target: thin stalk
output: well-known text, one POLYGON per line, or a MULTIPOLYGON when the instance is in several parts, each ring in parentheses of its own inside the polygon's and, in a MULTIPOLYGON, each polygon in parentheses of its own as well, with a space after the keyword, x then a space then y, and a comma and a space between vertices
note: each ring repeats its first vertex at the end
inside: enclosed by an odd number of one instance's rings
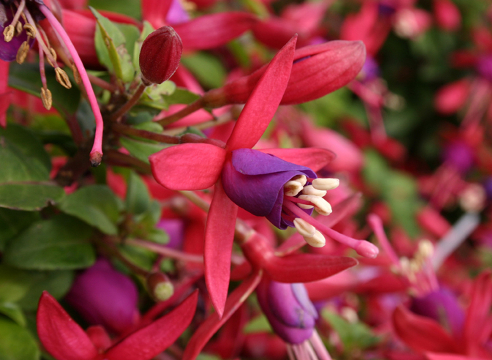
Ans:
POLYGON ((77 52, 68 35, 63 27, 49 9, 49 8, 42 4, 39 8, 56 32, 59 34, 73 59, 87 93, 88 98, 95 117, 96 126, 94 143, 90 155, 92 165, 95 166, 99 165, 102 157, 102 142, 104 126, 103 120, 98 103, 88 76, 81 59, 77 52))
POLYGON ((106 154, 108 161, 117 163, 122 166, 127 166, 131 167, 133 166, 142 170, 146 172, 146 173, 150 173, 151 171, 150 165, 138 159, 126 154, 119 152, 115 150, 108 150, 106 154))
POLYGON ((110 83, 94 75, 88 73, 88 76, 92 84, 93 84, 105 90, 107 90, 111 92, 115 92, 117 89, 117 87, 110 83))
POLYGON ((136 246, 147 249, 159 254, 178 260, 197 263, 203 263, 203 256, 200 255, 188 254, 184 252, 172 249, 163 245, 155 243, 148 241, 136 239, 129 239, 124 242, 127 244, 136 246))
POLYGON ((180 138, 178 137, 160 134, 144 130, 136 129, 130 126, 119 123, 112 123, 112 129, 120 133, 125 135, 134 136, 151 140, 157 141, 162 143, 171 144, 180 144, 180 138))
POLYGON ((101 244, 107 248, 111 255, 115 257, 119 260, 129 269, 136 274, 141 276, 146 277, 150 274, 148 271, 136 265, 127 259, 121 252, 111 239, 107 238, 103 238, 103 243, 101 244))
MULTIPOLYGON (((229 114, 231 113, 227 113, 209 121, 208 121, 194 125, 193 124, 193 128, 200 130, 203 130, 226 123, 233 120, 233 117, 229 114)), ((181 127, 179 128, 174 128, 167 130, 163 132, 169 135, 174 135, 182 133, 186 131, 188 127, 181 127)))
POLYGON ((116 121, 117 120, 129 111, 139 100, 146 88, 145 84, 141 83, 134 94, 132 96, 122 107, 110 116, 110 120, 112 121, 116 121))
POLYGON ((156 122, 163 126, 168 125, 177 121, 189 115, 198 110, 202 109, 205 105, 203 98, 200 98, 188 105, 184 108, 175 113, 164 118, 156 122))

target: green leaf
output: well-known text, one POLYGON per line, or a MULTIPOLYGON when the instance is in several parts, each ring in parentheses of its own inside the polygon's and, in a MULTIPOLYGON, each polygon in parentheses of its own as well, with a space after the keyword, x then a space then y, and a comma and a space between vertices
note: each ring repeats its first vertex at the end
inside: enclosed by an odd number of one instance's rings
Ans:
POLYGON ((0 313, 8 317, 14 321, 21 326, 25 327, 26 323, 26 320, 23 313, 21 309, 17 304, 8 302, 3 302, 5 303, 0 303, 0 313))
POLYGON ((119 78, 125 82, 131 82, 135 74, 135 70, 132 63, 132 60, 125 45, 126 41, 124 34, 115 24, 95 10, 94 8, 90 7, 90 9, 95 17, 98 24, 95 35, 95 46, 99 61, 119 78))
POLYGON ((135 69, 140 73, 139 58, 142 44, 149 34, 153 32, 155 30, 151 24, 147 21, 144 20, 143 23, 142 32, 141 30, 140 36, 135 45, 133 53, 133 62, 135 69))
POLYGON ((381 340, 376 336, 375 336, 370 328, 362 322, 350 323, 338 315, 327 310, 322 310, 322 316, 338 334, 347 352, 352 352, 356 349, 364 349, 373 346, 381 340))
POLYGON ((166 97, 165 99, 169 105, 176 104, 189 104, 195 101, 200 98, 200 95, 194 93, 188 90, 183 88, 177 87, 172 95, 166 97))
POLYGON ((113 193, 109 187, 102 185, 94 185, 84 187, 69 195, 59 204, 60 210, 64 212, 80 219, 97 228, 104 233, 111 235, 117 235, 117 225, 123 206, 122 201, 113 193))
MULTIPOLYGON (((80 100, 81 93, 78 87, 73 85, 71 89, 66 89, 57 82, 54 69, 46 65, 45 70, 48 88, 52 94, 53 105, 60 113, 69 114, 74 114, 77 110, 80 100)), ((39 73, 39 65, 36 63, 25 63, 20 65, 12 61, 9 70, 9 86, 22 91, 26 92, 35 96, 40 97, 40 89, 43 87, 39 73)), ((70 71, 66 73, 71 77, 70 71)), ((72 78, 72 84, 75 84, 72 78)))
POLYGON ((0 251, 3 251, 5 245, 7 241, 13 237, 18 234, 30 225, 33 221, 39 220, 39 213, 35 212, 21 211, 12 210, 10 209, 0 208, 0 251))
POLYGON ((51 295, 57 299, 60 299, 67 294, 74 280, 74 270, 60 270, 58 271, 29 271, 31 284, 26 295, 22 299, 17 302, 23 309, 30 311, 36 310, 41 295, 44 290, 48 291, 51 295))
POLYGON ((126 15, 135 19, 140 20, 142 16, 141 11, 141 7, 140 2, 115 0, 90 0, 89 5, 101 10, 104 10, 118 13, 126 15))
POLYGON ((0 317, 0 360, 36 360, 40 358, 40 352, 34 338, 28 330, 21 326, 9 320, 0 317))
POLYGON ((126 207, 129 212, 135 215, 141 214, 145 212, 150 206, 151 200, 149 192, 146 185, 143 181, 135 172, 131 172, 128 179, 128 182, 126 198, 126 207))
POLYGON ((182 57, 182 62, 198 79, 204 85, 209 88, 216 88, 220 87, 224 84, 227 73, 222 63, 213 55, 203 52, 196 52, 196 53, 182 57))
POLYGON ((145 163, 149 164, 148 157, 153 154, 165 148, 167 146, 162 144, 156 143, 152 143, 134 140, 129 138, 121 137, 120 140, 122 146, 126 148, 130 153, 132 155, 138 159, 145 162, 145 163))
POLYGON ((134 49, 139 38, 140 34, 140 32, 138 28, 134 25, 129 24, 115 23, 115 25, 120 31, 123 35, 125 39, 125 43, 124 44, 127 50, 128 54, 132 54, 134 53, 134 49))
POLYGON ((9 302, 16 302, 24 297, 28 291, 31 283, 29 272, 13 268, 4 264, 0 264, 0 303, 9 302))
POLYGON ((268 320, 265 315, 261 315, 254 318, 247 323, 243 330, 243 333, 247 334, 251 333, 262 332, 272 332, 272 329, 268 320))
POLYGON ((92 234, 92 228, 75 218, 62 214, 49 219, 36 222, 20 235, 12 240, 7 247, 4 254, 4 259, 7 264, 25 269, 49 270, 68 269, 75 269, 88 267, 95 262, 95 252, 89 240, 92 234))
POLYGON ((50 204, 55 204, 63 199, 65 193, 62 187, 41 182, 15 182, 17 183, 0 184, 0 207, 4 207, 17 210, 26 210, 30 211, 39 210, 50 204))

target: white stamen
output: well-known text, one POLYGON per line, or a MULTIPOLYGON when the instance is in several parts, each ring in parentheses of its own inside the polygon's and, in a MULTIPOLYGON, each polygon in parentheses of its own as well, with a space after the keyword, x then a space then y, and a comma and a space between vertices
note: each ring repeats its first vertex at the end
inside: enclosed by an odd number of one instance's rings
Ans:
POLYGON ((319 190, 331 190, 337 188, 339 185, 339 179, 331 178, 317 178, 319 179, 314 179, 312 183, 313 187, 319 190))
POLYGON ((419 247, 418 251, 425 260, 425 258, 429 258, 433 255, 434 251, 434 247, 432 243, 428 240, 423 240, 419 243, 419 247))
POLYGON ((327 192, 323 190, 319 190, 310 185, 303 187, 302 193, 305 195, 312 195, 316 196, 323 197, 327 194, 327 192))
POLYGON ((294 180, 291 180, 284 184, 284 194, 287 196, 295 196, 299 194, 302 190, 303 189, 303 185, 299 182, 294 180))
POLYGON ((311 246, 314 247, 322 247, 326 244, 326 240, 322 233, 317 230, 315 230, 315 232, 313 236, 304 236, 305 241, 311 246))
POLYGON ((296 181, 300 183, 303 187, 307 182, 307 177, 304 175, 296 175, 290 180, 292 181, 296 181))
POLYGON ((295 227, 298 231, 303 237, 309 236, 309 237, 313 236, 316 230, 316 228, 312 225, 308 223, 304 220, 299 218, 295 218, 293 222, 295 226, 295 227))
POLYGON ((308 210, 310 209, 312 209, 315 207, 312 205, 308 205, 299 203, 297 204, 300 208, 308 210))
POLYGON ((304 200, 311 202, 314 206, 316 211, 320 214, 326 216, 332 213, 332 209, 331 205, 327 202, 327 201, 322 198, 318 196, 310 195, 302 195, 298 198, 304 200))

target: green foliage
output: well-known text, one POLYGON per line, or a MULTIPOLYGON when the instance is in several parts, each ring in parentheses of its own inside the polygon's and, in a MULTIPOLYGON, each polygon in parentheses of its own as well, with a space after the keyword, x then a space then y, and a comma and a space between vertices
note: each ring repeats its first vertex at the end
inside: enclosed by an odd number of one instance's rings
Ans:
POLYGON ((14 322, 4 318, 0 317, 0 360, 35 360, 39 359, 40 355, 39 349, 33 337, 28 330, 14 322))
POLYGON ((41 220, 34 223, 26 230, 9 242, 4 254, 4 259, 7 264, 25 269, 48 270, 60 270, 84 268, 93 264, 95 260, 95 253, 93 248, 89 241, 92 234, 92 228, 77 219, 73 217, 61 214, 53 217, 48 220, 41 220))
POLYGON ((226 72, 223 65, 216 57, 204 52, 197 52, 191 55, 182 56, 182 61, 187 68, 195 75, 202 84, 209 88, 216 88, 223 85, 226 77, 226 72))

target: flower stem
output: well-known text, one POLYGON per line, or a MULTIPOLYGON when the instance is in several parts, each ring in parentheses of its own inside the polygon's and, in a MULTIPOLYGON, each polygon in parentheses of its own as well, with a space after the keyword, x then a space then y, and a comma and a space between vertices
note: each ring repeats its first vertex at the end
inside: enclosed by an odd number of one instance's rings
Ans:
POLYGON ((134 157, 120 152, 115 150, 108 150, 106 154, 108 161, 118 164, 120 166, 135 167, 149 174, 151 171, 150 165, 134 157))
POLYGON ((130 126, 119 123, 113 123, 111 126, 113 130, 125 135, 134 136, 151 140, 157 141, 162 143, 171 144, 180 144, 180 137, 165 135, 156 133, 149 131, 144 130, 136 129, 130 126))
POLYGON ((73 59, 87 93, 88 98, 95 117, 96 126, 94 143, 90 155, 91 162, 92 166, 99 166, 102 156, 102 142, 104 125, 102 116, 90 81, 81 59, 71 41, 68 35, 63 27, 49 9, 49 8, 44 5, 39 6, 40 10, 47 19, 51 25, 60 36, 67 47, 73 59))
POLYGON ((168 125, 175 122, 196 111, 202 109, 205 105, 203 98, 200 98, 188 105, 184 108, 175 113, 164 118, 156 122, 163 126, 168 125))
POLYGON ((118 110, 110 116, 110 120, 112 121, 116 121, 117 120, 129 111, 139 100, 144 91, 145 91, 146 87, 142 82, 129 100, 118 110))
POLYGON ((172 249, 163 245, 143 240, 135 239, 129 239, 124 242, 127 244, 136 246, 147 249, 159 254, 178 260, 197 263, 203 263, 203 256, 200 255, 188 254, 184 252, 172 249))

